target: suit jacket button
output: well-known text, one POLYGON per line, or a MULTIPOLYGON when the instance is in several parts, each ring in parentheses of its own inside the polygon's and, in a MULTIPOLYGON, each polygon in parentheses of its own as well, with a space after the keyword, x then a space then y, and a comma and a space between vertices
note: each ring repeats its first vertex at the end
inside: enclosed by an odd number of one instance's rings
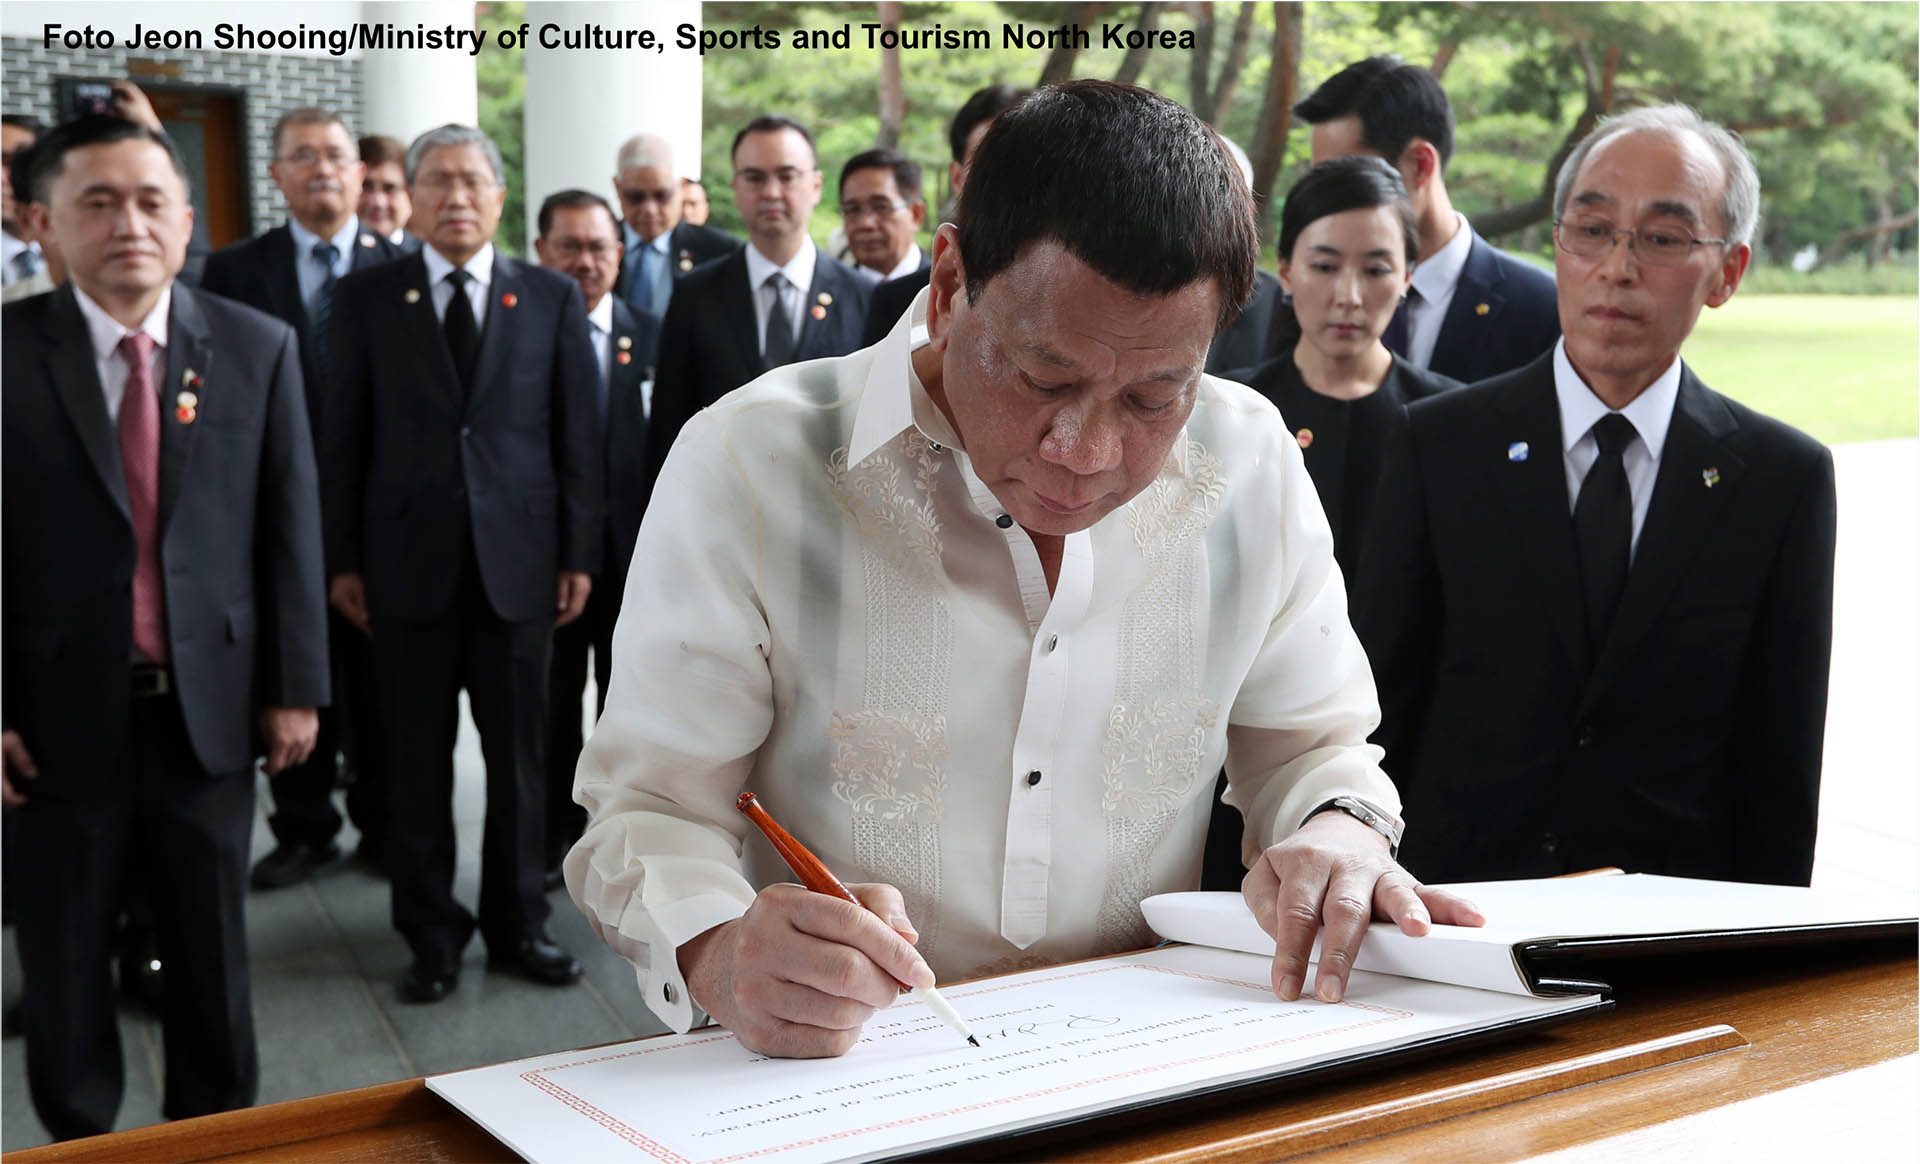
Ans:
POLYGON ((1558 839, 1556 835, 1549 832, 1542 835, 1540 843, 1542 849, 1545 853, 1552 854, 1557 852, 1558 844, 1558 839))
POLYGON ((1576 750, 1584 750, 1590 747, 1593 742, 1593 734, 1590 726, 1582 725, 1579 729, 1574 743, 1576 750))

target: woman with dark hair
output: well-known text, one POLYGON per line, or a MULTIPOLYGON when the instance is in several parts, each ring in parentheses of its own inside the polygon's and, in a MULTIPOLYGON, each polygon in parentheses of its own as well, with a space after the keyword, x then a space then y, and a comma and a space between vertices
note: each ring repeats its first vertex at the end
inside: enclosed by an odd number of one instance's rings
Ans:
POLYGON ((1454 380, 1415 368, 1389 351, 1380 338, 1406 294, 1418 250, 1417 221, 1398 173, 1384 161, 1368 155, 1330 160, 1314 167, 1292 187, 1282 208, 1278 267, 1286 304, 1275 323, 1280 354, 1257 367, 1230 374, 1274 401, 1299 444, 1334 535, 1336 562, 1350 579, 1366 529, 1385 439, 1409 402, 1459 385, 1454 380))

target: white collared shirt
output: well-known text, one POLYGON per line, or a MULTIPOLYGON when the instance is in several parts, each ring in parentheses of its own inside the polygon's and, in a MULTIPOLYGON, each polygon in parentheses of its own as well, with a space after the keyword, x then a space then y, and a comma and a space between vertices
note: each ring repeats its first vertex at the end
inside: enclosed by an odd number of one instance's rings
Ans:
POLYGON ((90 342, 109 417, 117 420, 131 365, 118 348, 125 335, 143 332, 153 338, 152 381, 163 398, 165 393, 167 333, 171 299, 171 283, 169 283, 154 306, 135 330, 123 326, 75 284, 73 290, 77 304, 86 323, 90 342))
MULTIPOLYGON (((488 293, 495 252, 489 241, 462 266, 472 277, 464 288, 472 309, 477 329, 484 330, 487 320, 488 293)), ((447 280, 455 265, 428 243, 421 251, 426 265, 436 317, 444 324, 445 315, 454 287, 447 280)))
POLYGON ((1460 277, 1470 253, 1473 234, 1467 220, 1456 212, 1457 226, 1454 235, 1438 251, 1417 263, 1411 285, 1419 294, 1409 304, 1407 361, 1422 369, 1428 368, 1460 277))
MULTIPOLYGON (((1632 499, 1632 549, 1637 551, 1637 542, 1648 511, 1660 461, 1678 397, 1681 363, 1677 355, 1669 367, 1620 412, 1632 423, 1637 437, 1622 450, 1622 460, 1632 499)), ((1586 475, 1600 453, 1591 429, 1609 410, 1580 377, 1567 358, 1564 339, 1556 341, 1553 358, 1554 381, 1561 424, 1563 457, 1567 479, 1570 513, 1586 475)))
POLYGON ((915 242, 901 261, 888 271, 882 272, 863 265, 855 267, 856 273, 862 276, 865 281, 875 285, 919 271, 922 261, 922 251, 915 242))
POLYGON ((756 320, 756 334, 760 339, 760 351, 764 353, 769 314, 763 288, 769 276, 777 269, 786 275, 788 285, 781 293, 781 300, 791 327, 791 333, 797 345, 803 326, 803 309, 812 284, 818 251, 810 238, 806 238, 800 251, 783 267, 777 266, 750 241, 745 249, 749 280, 756 320))
MULTIPOLYGON (((288 223, 295 253, 296 271, 302 304, 311 308, 314 298, 326 279, 327 269, 312 253, 314 245, 323 240, 291 216, 288 223)), ((350 271, 353 259, 353 249, 359 239, 359 219, 351 214, 344 227, 327 241, 337 249, 331 269, 336 280, 350 271)))
POLYGON ((600 374, 602 415, 604 419, 606 397, 609 390, 614 338, 612 334, 613 320, 612 293, 602 296, 594 308, 586 313, 600 374))
POLYGON ((34 257, 35 272, 44 268, 45 261, 38 243, 25 241, 6 231, 0 231, 0 283, 9 284, 31 276, 18 270, 16 266, 16 257, 22 253, 31 253, 34 257))
POLYGON ((733 805, 744 787, 846 882, 885 881, 901 888, 924 955, 942 980, 1085 957, 1150 942, 1138 904, 1148 894, 1197 886, 1215 776, 1225 760, 1256 853, 1334 796, 1355 795, 1397 817, 1400 800, 1367 739, 1380 715, 1367 659, 1350 627, 1330 533, 1299 450, 1272 404, 1247 387, 1203 376, 1192 415, 1154 482, 1091 529, 1068 536, 1051 595, 1033 542, 976 474, 957 436, 911 370, 909 341, 925 339, 926 291, 880 345, 843 357, 774 369, 690 419, 664 465, 638 537, 616 632, 607 705, 578 766, 574 796, 590 811, 588 831, 565 860, 567 886, 605 941, 635 964, 644 998, 665 1023, 683 1031, 694 1018, 674 953, 683 942, 744 912, 758 887, 794 878, 733 805))

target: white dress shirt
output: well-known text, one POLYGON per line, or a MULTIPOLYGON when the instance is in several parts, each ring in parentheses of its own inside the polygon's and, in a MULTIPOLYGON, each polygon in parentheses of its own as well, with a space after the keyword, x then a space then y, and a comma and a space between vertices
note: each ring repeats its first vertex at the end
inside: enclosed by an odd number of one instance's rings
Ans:
MULTIPOLYGON (((1677 355, 1669 367, 1620 412, 1632 423, 1637 438, 1628 442, 1621 456, 1632 499, 1632 538, 1629 552, 1637 551, 1637 542, 1647 514, 1665 442, 1677 402, 1681 363, 1677 355)), ((1568 487, 1569 512, 1577 501, 1581 484, 1600 452, 1591 427, 1610 410, 1583 381, 1568 359, 1563 338, 1555 343, 1553 359, 1554 378, 1562 429, 1563 455, 1568 487)))
POLYGON ((171 300, 170 283, 162 292, 156 304, 135 330, 124 327, 75 284, 73 288, 76 301, 87 327, 96 369, 103 392, 108 414, 116 423, 131 366, 118 347, 125 336, 139 332, 149 335, 154 341, 151 370, 153 383, 160 396, 163 409, 171 407, 166 380, 167 355, 167 331, 171 300))
POLYGON ((909 252, 891 269, 884 272, 862 265, 856 265, 854 271, 866 282, 875 285, 919 271, 923 260, 923 253, 916 243, 910 245, 909 252))
POLYGON ((767 279, 777 270, 786 275, 787 285, 781 293, 780 300, 786 312, 796 346, 802 334, 803 310, 812 284, 817 254, 815 244, 808 237, 799 252, 784 266, 778 266, 760 252, 751 241, 746 245, 745 251, 756 321, 756 335, 760 337, 760 351, 764 353, 769 314, 764 289, 767 279))
POLYGON ((1428 368, 1461 274, 1471 251, 1472 231, 1466 219, 1456 212, 1457 227, 1453 236, 1434 254, 1417 262, 1411 286, 1419 295, 1410 298, 1408 317, 1408 362, 1423 370, 1428 368))
POLYGON ((568 888, 605 940, 635 964, 643 997, 668 1026, 684 1031, 695 1018, 674 955, 683 942, 744 912, 758 887, 794 877, 733 805, 744 787, 846 882, 886 881, 902 889, 924 955, 942 980, 1076 959, 1150 943, 1139 900, 1197 884, 1215 777, 1225 761, 1255 854, 1334 796, 1359 796, 1397 818, 1400 800, 1367 739, 1380 715, 1367 660, 1350 626, 1329 530, 1298 447, 1271 403, 1245 386, 1203 377, 1194 411, 1157 478, 1135 499, 1066 542, 1051 595, 1034 544, 976 475, 956 435, 911 371, 909 340, 924 342, 925 290, 882 344, 842 358, 783 366, 689 420, 665 463, 638 537, 615 637, 607 707, 578 764, 575 798, 590 810, 589 828, 564 863, 568 888))
MULTIPOLYGON (((488 295, 495 250, 489 241, 462 266, 471 277, 464 289, 472 309, 477 331, 483 331, 487 322, 488 295)), ((450 303, 454 288, 447 280, 455 265, 430 245, 424 245, 421 251, 426 265, 435 313, 443 325, 447 308, 450 303)))

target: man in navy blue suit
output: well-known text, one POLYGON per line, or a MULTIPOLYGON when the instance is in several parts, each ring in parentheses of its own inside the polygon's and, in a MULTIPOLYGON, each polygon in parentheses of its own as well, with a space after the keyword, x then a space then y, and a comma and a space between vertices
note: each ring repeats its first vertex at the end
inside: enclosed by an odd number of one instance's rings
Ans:
POLYGON ((562 985, 578 980, 580 964, 547 936, 544 892, 546 695, 553 629, 581 616, 601 566, 603 477, 592 348, 579 287, 563 275, 498 255, 492 242, 506 196, 498 148, 479 130, 450 124, 420 135, 407 152, 408 185, 425 246, 413 256, 345 277, 336 296, 330 347, 334 370, 322 467, 330 601, 372 638, 389 732, 393 920, 414 953, 401 993, 412 1002, 435 1002, 453 991, 476 918, 453 897, 455 842, 451 802, 458 691, 467 689, 485 760, 487 794, 478 925, 491 959, 543 984, 562 985))
POLYGON ((1559 335, 1554 282, 1548 272, 1489 245, 1452 206, 1443 176, 1453 148, 1453 116, 1447 96, 1431 72, 1393 56, 1377 56, 1348 65, 1293 108, 1294 115, 1311 125, 1311 161, 1358 154, 1378 155, 1399 169, 1417 213, 1420 237, 1419 257, 1409 295, 1382 338, 1390 349, 1417 366, 1469 383, 1520 367, 1546 351, 1559 335))
POLYGON ((812 136, 803 124, 782 115, 754 117, 736 136, 732 146, 733 190, 751 237, 747 246, 693 270, 677 285, 663 323, 655 402, 648 435, 649 476, 656 475, 681 427, 700 409, 773 368, 802 361, 847 354, 859 348, 872 288, 849 268, 817 250, 807 230, 823 186, 812 136))
POLYGON ((555 630, 550 673, 546 877, 549 887, 559 887, 559 863, 585 826, 586 812, 572 801, 573 776, 582 744, 581 708, 589 649, 592 653, 598 706, 604 708, 611 671, 611 643, 625 579, 641 519, 646 433, 660 325, 653 313, 632 308, 612 292, 623 262, 618 219, 605 199, 584 190, 569 189, 547 196, 540 208, 535 246, 542 265, 571 277, 582 289, 597 364, 599 414, 604 440, 608 495, 603 544, 604 572, 592 589, 582 618, 555 630))

